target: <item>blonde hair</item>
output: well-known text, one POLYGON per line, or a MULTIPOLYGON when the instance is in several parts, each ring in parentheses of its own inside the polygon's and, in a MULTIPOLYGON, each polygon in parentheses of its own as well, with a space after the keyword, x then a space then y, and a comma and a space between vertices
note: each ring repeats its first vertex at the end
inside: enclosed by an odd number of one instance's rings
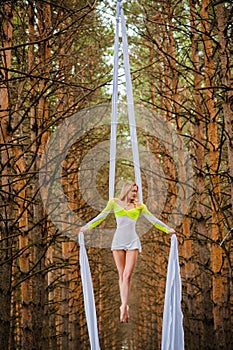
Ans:
MULTIPOLYGON (((132 189, 135 185, 136 186, 138 191, 138 185, 134 182, 129 180, 125 182, 123 186, 120 194, 119 197, 119 198, 122 202, 128 194, 132 189)), ((137 202, 137 199, 136 200, 137 202)))

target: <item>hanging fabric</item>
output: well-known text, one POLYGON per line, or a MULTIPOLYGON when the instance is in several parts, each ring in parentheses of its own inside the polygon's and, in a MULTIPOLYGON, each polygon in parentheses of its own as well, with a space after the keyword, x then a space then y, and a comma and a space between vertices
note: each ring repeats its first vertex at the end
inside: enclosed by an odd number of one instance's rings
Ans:
POLYGON ((79 242, 80 248, 79 257, 81 276, 83 290, 84 300, 84 305, 86 317, 88 332, 90 341, 91 349, 94 350, 100 350, 97 322, 95 302, 91 274, 89 264, 84 242, 84 236, 82 232, 80 232, 79 237, 79 242))
POLYGON ((181 282, 179 262, 178 253, 178 244, 177 239, 175 234, 173 234, 171 240, 171 245, 169 257, 167 275, 165 297, 163 318, 162 339, 162 345, 161 350, 183 350, 184 348, 183 316, 181 306, 182 293, 181 292, 181 282))
POLYGON ((115 38, 114 41, 114 56, 113 79, 113 83, 112 102, 111 125, 110 149, 110 153, 109 176, 109 198, 113 198, 114 196, 115 184, 114 186, 115 180, 116 156, 117 126, 118 99, 118 71, 119 49, 119 25, 120 7, 120 3, 118 0, 116 10, 115 38))
POLYGON ((130 129, 130 134, 134 168, 135 177, 135 181, 138 186, 138 198, 141 203, 143 200, 139 157, 137 137, 136 128, 132 82, 130 73, 130 69, 128 49, 128 43, 125 18, 123 10, 122 1, 118 0, 117 2, 116 15, 116 28, 115 33, 114 56, 113 84, 112 105, 111 131, 110 146, 110 160, 109 183, 109 199, 114 198, 115 180, 116 152, 116 145, 117 123, 118 89, 118 69, 119 35, 119 24, 121 24, 122 42, 123 55, 124 63, 124 70, 126 82, 126 91, 127 103, 128 117, 130 129))

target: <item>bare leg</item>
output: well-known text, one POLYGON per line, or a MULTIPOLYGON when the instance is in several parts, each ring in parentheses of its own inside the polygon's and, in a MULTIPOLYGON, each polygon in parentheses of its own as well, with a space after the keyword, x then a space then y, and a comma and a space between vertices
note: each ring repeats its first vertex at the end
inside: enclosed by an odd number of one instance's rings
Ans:
POLYGON ((132 275, 136 262, 138 254, 138 250, 134 250, 127 251, 119 250, 114 250, 113 253, 114 259, 118 270, 119 276, 119 283, 121 300, 122 304, 120 309, 121 311, 121 322, 128 322, 128 303, 130 288, 131 279, 132 275))

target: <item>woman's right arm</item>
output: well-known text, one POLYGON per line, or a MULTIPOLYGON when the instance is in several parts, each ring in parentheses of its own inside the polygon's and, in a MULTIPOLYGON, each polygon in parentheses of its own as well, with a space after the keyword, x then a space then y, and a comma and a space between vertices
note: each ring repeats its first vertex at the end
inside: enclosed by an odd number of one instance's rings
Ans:
POLYGON ((86 232, 99 225, 100 225, 101 222, 103 222, 111 211, 113 207, 114 201, 114 199, 112 199, 108 201, 107 205, 99 215, 98 215, 87 223, 85 226, 81 227, 80 231, 85 233, 86 232))

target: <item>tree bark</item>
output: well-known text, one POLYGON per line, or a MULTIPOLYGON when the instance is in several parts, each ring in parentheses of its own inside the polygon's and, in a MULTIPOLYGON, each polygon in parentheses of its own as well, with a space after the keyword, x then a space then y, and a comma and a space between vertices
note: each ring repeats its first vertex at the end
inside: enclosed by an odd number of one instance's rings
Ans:
MULTIPOLYGON (((50 68, 50 53, 51 49, 49 45, 49 41, 45 39, 51 28, 51 9, 49 3, 42 3, 36 0, 35 4, 37 11, 38 34, 41 41, 38 47, 38 69, 40 76, 38 84, 39 97, 36 112, 31 108, 32 116, 31 140, 32 148, 32 152, 35 157, 32 163, 32 168, 34 175, 31 181, 31 185, 33 197, 32 208, 34 226, 31 231, 34 247, 32 255, 34 274, 32 283, 33 293, 33 311, 32 316, 33 338, 33 345, 32 349, 39 350, 47 350, 48 327, 49 323, 46 317, 48 296, 47 293, 46 267, 45 260, 47 248, 47 230, 46 217, 39 191, 39 177, 38 172, 41 158, 48 136, 46 129, 48 121, 48 108, 46 92, 47 83, 46 79, 48 76, 50 68)), ((30 35, 33 35, 32 30, 30 35)), ((35 58, 33 51, 32 54, 35 58)))
MULTIPOLYGON (((226 12, 225 14, 223 3, 219 2, 216 6, 217 14, 217 22, 219 45, 219 53, 221 65, 221 74, 223 94, 223 103, 222 101, 223 110, 225 133, 227 142, 229 178, 231 199, 231 211, 233 214, 233 121, 232 123, 233 107, 232 76, 230 66, 231 55, 229 51, 229 42, 230 38, 227 39, 227 27, 226 12)), ((228 281, 224 286, 224 294, 226 300, 230 300, 231 306, 233 302, 233 283, 232 268, 233 260, 231 260, 231 249, 225 247, 228 260, 228 265, 226 269, 227 272, 230 277, 228 281), (228 289, 228 282, 230 287, 228 289)), ((231 316, 230 308, 226 307, 224 311, 224 322, 223 326, 225 331, 226 347, 230 348, 233 341, 233 336, 231 328, 232 314, 231 316)), ((224 234, 227 235, 231 227, 228 226, 224 234)))
POLYGON ((196 207, 197 235, 196 237, 198 245, 199 259, 199 271, 201 292, 199 298, 199 302, 200 308, 197 310, 198 314, 203 315, 202 318, 200 341, 200 347, 207 348, 211 342, 214 336, 212 307, 210 291, 211 289, 211 285, 208 272, 205 270, 209 266, 210 252, 204 237, 208 238, 207 223, 207 213, 205 203, 206 198, 205 181, 205 137, 204 132, 205 128, 205 124, 203 119, 205 114, 203 98, 201 94, 202 82, 202 78, 199 54, 199 38, 197 20, 198 13, 196 7, 196 0, 190 0, 190 17, 191 31, 192 53, 192 59, 194 71, 194 93, 193 93, 195 112, 195 120, 194 129, 196 168, 196 201, 195 203, 196 207))
POLYGON ((218 150, 219 149, 218 126, 217 111, 215 107, 214 94, 214 73, 215 75, 214 65, 213 44, 210 32, 209 18, 210 0, 203 0, 201 6, 200 15, 202 20, 201 23, 202 37, 204 52, 204 84, 205 88, 204 92, 205 98, 206 113, 208 121, 207 137, 208 141, 208 160, 211 201, 212 216, 211 229, 211 237, 212 241, 211 250, 211 264, 213 273, 212 282, 212 289, 213 311, 214 319, 215 341, 215 347, 218 349, 225 346, 223 319, 224 312, 223 311, 224 304, 223 295, 223 283, 221 274, 223 265, 223 259, 222 250, 218 243, 222 240, 223 224, 220 208, 221 199, 220 188, 219 163, 219 158, 220 154, 218 150))
POLYGON ((0 130, 1 156, 1 203, 0 246, 1 250, 0 259, 0 342, 2 350, 8 350, 9 342, 10 338, 11 302, 12 264, 12 249, 14 230, 12 224, 14 221, 14 201, 11 181, 13 175, 11 166, 12 148, 12 129, 10 111, 10 99, 8 87, 10 76, 9 70, 11 66, 12 51, 11 50, 12 43, 13 25, 12 21, 13 15, 13 0, 2 4, 2 10, 1 14, 2 20, 2 28, 1 33, 2 45, 5 50, 1 53, 1 75, 2 79, 0 83, 0 114, 1 126, 0 130))
POLYGON ((232 212, 233 210, 233 125, 232 121, 233 105, 232 78, 231 70, 230 66, 231 54, 229 51, 229 45, 225 34, 227 29, 226 26, 227 26, 226 19, 224 11, 223 3, 219 2, 216 6, 217 11, 217 15, 219 47, 219 53, 221 65, 221 74, 223 94, 223 110, 225 130, 227 141, 229 172, 230 177, 229 181, 231 185, 231 200, 232 212))

